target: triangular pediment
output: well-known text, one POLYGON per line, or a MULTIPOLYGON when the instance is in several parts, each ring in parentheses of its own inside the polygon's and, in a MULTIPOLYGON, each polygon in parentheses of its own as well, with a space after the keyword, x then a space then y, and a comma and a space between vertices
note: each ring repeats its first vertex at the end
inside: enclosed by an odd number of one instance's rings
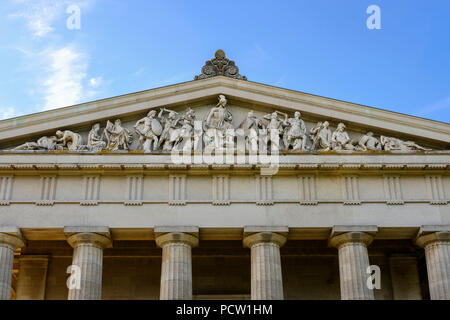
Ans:
MULTIPOLYGON (((219 95, 225 95, 228 100, 227 106, 233 115, 232 125, 236 128, 245 118, 249 110, 254 110, 255 116, 260 118, 277 110, 293 117, 295 111, 300 111, 308 132, 319 122, 328 121, 330 125, 330 130, 334 131, 338 123, 344 123, 350 136, 356 140, 369 131, 373 132, 375 136, 395 137, 407 141, 413 141, 424 147, 437 150, 450 150, 450 124, 420 118, 388 111, 271 86, 222 76, 217 76, 211 78, 183 83, 86 103, 6 120, 0 121, 0 150, 11 149, 25 142, 34 141, 44 135, 54 135, 57 130, 70 130, 78 133, 85 139, 93 124, 100 123, 102 131, 108 120, 120 119, 124 127, 135 135, 133 127, 137 120, 142 118, 152 109, 158 111, 163 107, 182 113, 189 107, 195 111, 198 119, 204 120, 209 110, 216 105, 219 95)), ((136 148, 133 144, 131 149, 136 148)))

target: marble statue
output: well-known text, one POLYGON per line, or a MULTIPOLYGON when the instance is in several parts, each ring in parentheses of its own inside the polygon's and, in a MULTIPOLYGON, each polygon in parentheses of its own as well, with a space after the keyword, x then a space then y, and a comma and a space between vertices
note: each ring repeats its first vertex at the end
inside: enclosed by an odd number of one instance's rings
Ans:
POLYGON ((104 135, 107 140, 107 149, 111 151, 124 150, 129 150, 129 145, 132 141, 132 135, 128 129, 122 127, 120 119, 116 119, 114 124, 108 120, 106 127, 104 130, 104 135))
POLYGON ((247 116, 241 123, 238 127, 238 129, 241 129, 243 134, 245 138, 245 148, 250 151, 254 152, 258 152, 258 141, 259 137, 258 134, 259 130, 264 130, 265 128, 264 124, 254 115, 254 111, 250 110, 247 115, 247 116))
POLYGON ((227 129, 234 129, 231 123, 233 118, 232 114, 227 108, 227 98, 223 95, 219 95, 219 100, 216 106, 211 109, 207 115, 204 125, 204 136, 203 136, 205 147, 211 150, 214 150, 223 148, 225 143, 229 145, 234 137, 235 136, 231 137, 227 129))
POLYGON ((156 110, 150 110, 147 115, 147 116, 137 121, 134 127, 135 131, 139 136, 139 143, 142 148, 144 152, 156 151, 158 146, 159 138, 161 134, 163 129, 161 124, 158 119, 155 118, 156 114, 156 110))
POLYGON ((380 140, 384 150, 389 151, 407 151, 420 150, 427 151, 432 150, 420 146, 418 145, 413 141, 404 141, 400 139, 392 137, 381 136, 380 140))
POLYGON ((268 125, 267 126, 268 138, 268 142, 270 142, 272 146, 272 149, 276 148, 278 150, 280 149, 280 145, 279 140, 280 136, 283 132, 283 129, 288 125, 287 121, 288 119, 288 115, 284 113, 277 111, 273 112, 264 116, 264 119, 269 121, 268 125), (278 114, 283 115, 284 119, 283 120, 278 117, 278 114))
POLYGON ((21 145, 14 148, 14 150, 62 150, 63 146, 57 142, 58 138, 56 136, 46 137, 48 136, 43 136, 36 141, 38 142, 27 142, 21 145))
POLYGON ((355 150, 353 143, 348 134, 345 130, 346 126, 342 123, 339 123, 336 129, 333 133, 331 137, 331 143, 332 149, 337 151, 342 150, 355 150))
POLYGON ((306 127, 304 121, 300 118, 302 114, 298 111, 295 111, 294 118, 290 118, 286 121, 288 124, 285 130, 283 135, 283 139, 284 145, 288 151, 291 146, 293 150, 306 150, 306 144, 307 140, 306 131, 306 127))
POLYGON ((315 127, 313 127, 310 131, 310 138, 313 142, 312 145, 311 150, 325 151, 329 151, 331 147, 331 140, 332 134, 330 128, 329 130, 329 125, 328 121, 324 121, 326 122, 318 122, 315 127))
POLYGON ((90 131, 88 135, 87 148, 89 151, 93 151, 97 152, 102 150, 106 148, 106 142, 102 140, 102 138, 99 133, 100 127, 100 123, 95 123, 90 131))
POLYGON ((162 147, 162 151, 172 151, 175 141, 177 141, 180 134, 180 129, 179 131, 178 125, 180 118, 177 117, 178 113, 174 111, 165 108, 161 108, 158 116, 163 126, 163 130, 159 139, 158 148, 162 147), (168 113, 167 118, 163 116, 164 111, 168 113))
POLYGON ((359 139, 358 145, 359 149, 363 151, 372 150, 381 150, 381 144, 379 140, 373 136, 373 132, 369 131, 359 139))
POLYGON ((56 133, 56 137, 58 138, 57 142, 61 143, 63 147, 68 149, 70 151, 76 151, 81 149, 82 147, 82 139, 81 135, 72 131, 68 130, 63 131, 59 130, 56 133))

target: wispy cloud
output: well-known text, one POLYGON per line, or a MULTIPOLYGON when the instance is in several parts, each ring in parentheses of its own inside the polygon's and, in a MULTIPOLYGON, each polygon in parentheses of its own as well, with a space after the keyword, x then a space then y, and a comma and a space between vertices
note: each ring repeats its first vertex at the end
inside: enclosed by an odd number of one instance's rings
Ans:
POLYGON ((87 63, 87 55, 70 45, 68 46, 54 50, 45 50, 43 53, 44 56, 48 57, 49 67, 47 71, 47 76, 43 84, 45 105, 42 109, 47 110, 75 104, 81 101, 84 96, 84 91, 83 82, 86 77, 88 64, 87 63))
POLYGON ((26 20, 27 27, 31 32, 34 37, 44 37, 54 30, 52 23, 57 19, 59 15, 63 13, 63 6, 66 5, 66 1, 62 0, 24 0, 18 1, 14 1, 21 6, 20 7, 19 11, 9 16, 13 17, 22 18, 26 20))

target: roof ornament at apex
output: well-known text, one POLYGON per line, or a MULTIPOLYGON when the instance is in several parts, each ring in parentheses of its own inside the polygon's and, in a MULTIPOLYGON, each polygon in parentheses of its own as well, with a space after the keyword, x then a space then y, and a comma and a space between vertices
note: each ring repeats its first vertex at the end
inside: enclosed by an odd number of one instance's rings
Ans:
POLYGON ((202 67, 201 74, 194 77, 194 80, 199 80, 213 77, 218 76, 224 76, 236 79, 243 80, 247 80, 247 77, 239 74, 239 68, 235 64, 235 62, 226 58, 225 52, 220 49, 216 51, 214 58, 205 62, 205 65, 202 67))

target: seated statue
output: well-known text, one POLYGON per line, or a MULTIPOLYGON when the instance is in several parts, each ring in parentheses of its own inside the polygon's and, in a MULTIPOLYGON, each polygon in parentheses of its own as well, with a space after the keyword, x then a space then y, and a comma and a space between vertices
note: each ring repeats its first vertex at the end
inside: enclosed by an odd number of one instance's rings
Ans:
POLYGON ((104 134, 107 140, 107 149, 112 151, 123 150, 129 150, 129 145, 132 141, 132 135, 128 129, 122 127, 120 119, 116 119, 113 125, 108 119, 106 128, 104 130, 104 134))
POLYGON ((331 145, 333 150, 353 150, 355 149, 353 143, 348 134, 345 130, 345 124, 341 123, 339 123, 336 129, 333 133, 331 137, 331 145))
POLYGON ((106 146, 106 142, 102 140, 101 136, 99 135, 100 125, 101 124, 97 123, 95 124, 94 124, 88 135, 87 147, 89 151, 93 151, 97 152, 103 150, 106 146))
POLYGON ((311 150, 325 151, 329 151, 331 147, 331 140, 332 134, 330 129, 329 128, 329 124, 326 120, 325 122, 318 122, 315 127, 310 130, 310 138, 313 142, 312 145, 311 150))

